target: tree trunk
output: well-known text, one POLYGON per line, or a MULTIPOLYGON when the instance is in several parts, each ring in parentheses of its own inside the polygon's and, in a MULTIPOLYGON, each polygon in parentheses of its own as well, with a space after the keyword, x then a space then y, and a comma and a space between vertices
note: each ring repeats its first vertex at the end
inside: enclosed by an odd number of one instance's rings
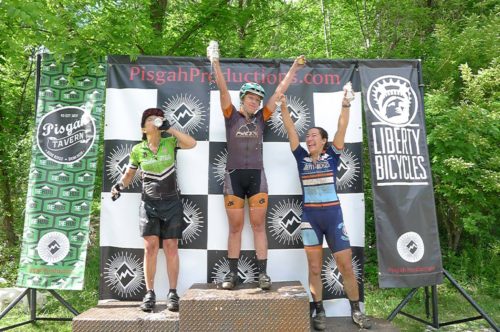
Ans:
MULTIPOLYGON (((241 23, 238 28, 238 33, 240 41, 239 52, 239 57, 241 58, 245 58, 246 56, 246 48, 245 44, 246 34, 246 28, 247 22, 241 22, 241 23)), ((239 9, 242 10, 244 6, 245 0, 239 0, 239 9)), ((250 2, 250 0, 247 1, 250 2)))
POLYGON ((460 241, 462 230, 463 229, 457 228, 454 233, 453 236, 454 236, 452 248, 453 252, 456 253, 458 252, 458 248, 460 241))
POLYGON ((168 0, 155 0, 151 2, 150 9, 150 17, 152 26, 154 31, 157 36, 161 36, 163 31, 163 25, 166 12, 166 9, 168 4, 168 0))
MULTIPOLYGON (((12 201, 11 191, 11 187, 7 172, 2 166, 1 171, 1 175, 0 179, 1 183, 1 192, 3 211, 1 216, 2 220, 2 227, 4 231, 7 246, 12 246, 16 244, 17 240, 16 236, 14 232, 14 211, 12 201)), ((4 151, 1 151, 0 154, 2 156, 4 155, 4 151)))
POLYGON ((361 16, 361 12, 359 7, 357 1, 355 1, 356 11, 356 17, 358 21, 360 29, 360 31, 363 37, 365 49, 368 50, 370 46, 370 38, 367 32, 367 28, 366 17, 367 16, 366 11, 366 1, 364 1, 364 16, 362 20, 361 16))
MULTIPOLYGON (((5 239, 8 246, 13 246, 16 242, 16 237, 14 231, 14 215, 11 192, 11 187, 7 171, 5 165, 7 159, 7 155, 3 148, 0 148, 0 161, 2 161, 2 165, 0 167, 0 194, 2 210, 4 210, 0 214, 1 221, 1 225, 3 229, 5 235, 5 239)), ((5 130, 4 125, 4 116, 0 111, 0 131, 5 130)), ((0 105, 2 105, 2 98, 0 95, 0 105)))

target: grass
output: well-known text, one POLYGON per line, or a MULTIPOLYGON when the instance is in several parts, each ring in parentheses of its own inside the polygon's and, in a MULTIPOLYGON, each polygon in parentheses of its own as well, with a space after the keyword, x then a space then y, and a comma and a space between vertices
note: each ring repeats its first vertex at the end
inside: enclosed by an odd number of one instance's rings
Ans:
MULTIPOLYGON (((437 286, 438 300, 438 307, 439 323, 442 323, 465 318, 477 316, 480 315, 457 290, 446 280, 444 284, 437 286)), ((385 319, 398 305, 405 297, 409 293, 410 289, 380 289, 369 285, 365 285, 365 298, 367 313, 372 316, 385 319)), ((434 329, 408 317, 398 314, 392 323, 403 331, 411 332, 424 331, 475 331, 488 330, 490 327, 486 320, 483 319, 465 323, 448 326, 438 329, 434 329)), ((500 320, 500 303, 498 297, 485 294, 479 289, 472 285, 465 286, 461 286, 466 288, 466 291, 476 302, 497 324, 500 320)), ((423 287, 412 298, 403 309, 404 312, 428 321, 432 321, 432 317, 427 318, 425 311, 425 297, 423 287)))
MULTIPOLYGON (((95 306, 98 300, 99 268, 99 247, 97 243, 90 247, 88 252, 84 291, 63 291, 57 292, 79 312, 85 311, 95 306)), ((381 289, 372 282, 365 284, 365 302, 368 315, 385 319, 404 298, 410 289, 381 289)), ((439 317, 440 323, 479 315, 476 311, 447 280, 446 280, 443 284, 438 286, 439 317)), ((500 298, 496 280, 487 281, 483 280, 471 280, 463 281, 459 280, 460 284, 467 292, 496 323, 500 322, 500 298)), ((484 319, 471 322, 449 326, 437 330, 427 327, 423 324, 398 314, 392 323, 404 332, 439 331, 493 331, 484 319)), ((15 329, 12 331, 71 331, 71 322, 38 321, 15 329)), ((42 309, 37 312, 37 317, 72 317, 71 313, 49 294, 49 301, 42 309)), ((421 288, 405 307, 403 311, 424 319, 431 321, 425 317, 424 292, 421 288)), ((0 328, 6 326, 21 322, 29 319, 29 313, 21 306, 17 306, 0 321, 0 328)))
MULTIPOLYGON (((85 285, 83 291, 56 291, 80 313, 85 311, 95 306, 98 301, 98 288, 100 275, 99 270, 99 246, 97 240, 95 245, 89 247, 85 272, 85 285)), ((48 301, 46 305, 37 311, 37 317, 46 317, 59 318, 63 317, 70 318, 75 317, 65 308, 49 292, 45 292, 47 295, 48 301)), ((71 331, 71 322, 38 321, 36 323, 24 325, 11 331, 62 331, 71 331)), ((28 309, 20 305, 16 305, 0 322, 0 328, 29 320, 30 317, 28 309)))

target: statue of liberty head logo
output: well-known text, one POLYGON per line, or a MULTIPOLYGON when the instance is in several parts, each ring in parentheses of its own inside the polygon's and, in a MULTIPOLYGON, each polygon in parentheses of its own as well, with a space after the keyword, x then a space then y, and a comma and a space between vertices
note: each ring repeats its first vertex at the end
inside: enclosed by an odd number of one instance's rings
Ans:
POLYGON ((370 110, 375 116, 379 120, 388 125, 400 127, 405 126, 412 122, 416 114, 418 107, 418 102, 417 97, 409 81, 402 77, 391 75, 386 75, 374 80, 370 85, 367 92, 368 106, 370 110))

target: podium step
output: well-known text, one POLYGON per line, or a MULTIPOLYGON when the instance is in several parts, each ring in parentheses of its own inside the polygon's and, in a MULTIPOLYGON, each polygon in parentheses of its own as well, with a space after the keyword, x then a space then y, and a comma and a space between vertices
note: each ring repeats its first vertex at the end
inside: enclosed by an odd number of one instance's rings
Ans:
POLYGON ((274 282, 270 291, 262 291, 254 284, 241 284, 234 290, 224 290, 212 284, 194 284, 180 299, 180 331, 192 332, 199 331, 310 331, 309 308, 309 300, 308 295, 301 283, 296 281, 294 282, 274 282))
POLYGON ((77 332, 135 332, 139 331, 158 332, 170 331, 175 332, 179 331, 179 314, 171 312, 166 309, 166 303, 158 302, 153 312, 149 313, 145 313, 139 309, 140 302, 130 302, 114 301, 101 304, 82 313, 73 319, 72 324, 72 331, 77 332))
MULTIPOLYGON (((167 311, 165 302, 158 302, 153 313, 144 313, 139 308, 140 302, 100 302, 97 307, 87 310, 73 319, 72 326, 74 332, 154 332, 158 331, 185 332, 205 331, 209 332, 228 331, 314 331, 309 318, 309 298, 303 286, 298 282, 274 282, 270 291, 261 291, 256 284, 244 284, 231 291, 221 289, 212 284, 195 284, 181 297, 179 314, 167 311)), ((326 332, 355 332, 360 330, 352 322, 350 317, 328 317, 326 332)), ((400 331, 389 322, 382 319, 372 318, 372 331, 395 332, 400 331)))

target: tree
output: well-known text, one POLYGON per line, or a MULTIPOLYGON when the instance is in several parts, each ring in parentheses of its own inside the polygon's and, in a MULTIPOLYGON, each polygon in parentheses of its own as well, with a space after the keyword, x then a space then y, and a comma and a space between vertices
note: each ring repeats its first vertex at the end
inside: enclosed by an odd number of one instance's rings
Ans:
MULTIPOLYGON (((61 58, 72 53, 83 69, 106 54, 189 56, 205 56, 207 43, 213 39, 220 41, 221 55, 225 57, 260 58, 292 58, 303 53, 309 58, 422 58, 427 95, 426 103, 428 128, 439 220, 450 248, 457 249, 464 236, 482 244, 490 239, 482 231, 491 230, 498 209, 491 211, 497 200, 495 188, 497 160, 490 156, 498 155, 493 126, 499 105, 492 101, 499 97, 487 93, 496 82, 488 73, 496 72, 499 55, 498 36, 498 0, 402 0, 395 3, 390 0, 297 0, 195 0, 131 0, 127 1, 105 0, 41 0, 31 1, 5 0, 0 5, 0 105, 0 216, 3 229, 0 238, 13 244, 21 232, 35 111, 34 98, 34 54, 42 48, 61 58), (458 145, 473 142, 482 149, 460 149, 458 145), (474 93, 486 96, 481 100, 474 99, 474 93), (463 173, 470 175, 463 180, 463 173)), ((365 188, 368 193, 371 189, 370 174, 366 173, 365 188)), ((367 238, 373 239, 373 228, 367 228, 367 238)), ((372 210, 368 209, 368 220, 373 220, 372 210)), ((99 192, 101 186, 97 182, 95 192, 99 192)))
POLYGON ((498 146, 500 139, 500 64, 499 59, 495 59, 490 66, 474 74, 468 65, 460 65, 460 71, 464 86, 461 91, 459 100, 453 100, 450 91, 444 88, 427 94, 427 110, 429 131, 428 138, 432 164, 439 220, 445 231, 448 247, 454 251, 458 251, 464 232, 468 235, 467 240, 476 246, 494 243, 497 239, 496 234, 500 212, 497 201, 500 194, 500 150, 498 146))

